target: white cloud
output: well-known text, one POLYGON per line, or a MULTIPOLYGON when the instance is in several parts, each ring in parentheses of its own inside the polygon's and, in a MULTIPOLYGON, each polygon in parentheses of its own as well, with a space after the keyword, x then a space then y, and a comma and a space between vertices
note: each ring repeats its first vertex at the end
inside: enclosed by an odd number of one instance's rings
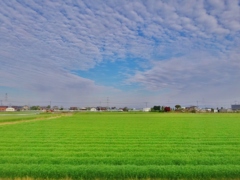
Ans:
POLYGON ((239 63, 239 59, 237 59, 239 53, 236 52, 227 57, 225 55, 220 59, 213 56, 204 52, 195 52, 187 56, 178 58, 174 58, 168 61, 159 61, 154 63, 153 68, 143 72, 138 72, 132 77, 128 79, 128 82, 133 83, 140 83, 144 89, 146 88, 153 92, 166 89, 168 90, 168 94, 163 95, 170 98, 180 99, 184 102, 183 98, 192 99, 202 99, 202 97, 208 97, 208 101, 209 100, 217 101, 217 98, 224 99, 238 97, 236 92, 240 89, 240 85, 235 83, 240 78, 239 63))
POLYGON ((134 1, 106 1, 102 2, 82 1, 73 2, 63 1, 47 1, 43 2, 37 1, 20 2, 0 1, 0 71, 0 82, 2 86, 24 87, 31 88, 35 91, 47 90, 51 96, 56 92, 54 96, 61 98, 61 92, 66 88, 77 96, 79 91, 84 92, 108 91, 114 93, 116 89, 96 85, 93 79, 85 79, 72 74, 72 70, 82 70, 86 71, 108 61, 129 61, 129 57, 134 58, 138 67, 126 67, 131 74, 124 73, 128 76, 135 74, 129 82, 139 83, 151 89, 168 88, 188 91, 187 87, 196 88, 201 85, 208 86, 232 82, 232 87, 237 88, 234 77, 230 72, 234 71, 238 78, 239 62, 238 55, 239 43, 240 19, 239 15, 240 9, 238 0, 228 1, 215 0, 207 1, 134 1), (207 77, 218 77, 211 80, 207 77), (200 80, 200 84, 196 83, 196 79, 200 80), (34 80, 28 77, 34 77, 34 80))

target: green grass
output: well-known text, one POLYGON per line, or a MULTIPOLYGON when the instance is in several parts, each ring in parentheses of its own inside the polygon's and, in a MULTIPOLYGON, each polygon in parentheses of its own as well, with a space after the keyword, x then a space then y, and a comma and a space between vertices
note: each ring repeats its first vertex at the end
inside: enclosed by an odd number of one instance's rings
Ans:
POLYGON ((240 178, 240 114, 185 114, 151 113, 79 113, 72 116, 44 121, 38 121, 0 126, 0 178, 22 178, 26 177, 47 179, 46 178, 58 179, 62 178, 75 179, 146 179, 150 178, 181 179, 236 179, 240 178))

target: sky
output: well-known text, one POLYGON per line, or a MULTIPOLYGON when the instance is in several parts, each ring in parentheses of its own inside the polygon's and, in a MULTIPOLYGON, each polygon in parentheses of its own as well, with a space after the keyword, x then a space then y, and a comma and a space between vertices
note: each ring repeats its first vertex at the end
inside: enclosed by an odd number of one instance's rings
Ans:
POLYGON ((240 103, 240 0, 145 0, 70 0, 0 0, 0 99, 2 105, 56 105, 66 107, 74 106, 83 107, 89 106, 144 107, 150 107, 157 105, 174 107, 177 103, 183 106, 197 105, 203 107, 229 107, 233 104, 240 103))

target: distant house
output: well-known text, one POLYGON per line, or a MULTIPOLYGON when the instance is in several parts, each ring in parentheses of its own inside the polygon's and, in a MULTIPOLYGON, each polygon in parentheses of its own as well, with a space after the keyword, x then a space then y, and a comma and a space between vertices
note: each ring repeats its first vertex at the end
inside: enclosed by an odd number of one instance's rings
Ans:
POLYGON ((218 110, 219 112, 226 113, 228 112, 229 113, 234 111, 232 109, 228 109, 222 108, 218 110))
POLYGON ((191 106, 184 108, 188 111, 199 111, 199 108, 196 106, 191 106))
POLYGON ((13 106, 11 107, 15 109, 15 111, 20 111, 22 108, 22 106, 13 106))
POLYGON ((164 108, 164 112, 170 112, 171 111, 171 107, 167 106, 165 107, 164 108))
POLYGON ((91 107, 90 111, 94 112, 98 110, 96 108, 92 108, 91 107))
POLYGON ((131 108, 133 109, 129 109, 129 111, 142 111, 144 109, 140 108, 131 108))
POLYGON ((0 111, 7 111, 5 110, 9 107, 7 106, 0 106, 0 111))
POLYGON ((106 107, 97 107, 96 109, 99 111, 107 111, 108 108, 106 107))
POLYGON ((30 109, 29 106, 26 105, 21 108, 22 111, 26 111, 30 109))
POLYGON ((10 107, 6 108, 5 112, 6 111, 10 112, 15 111, 15 108, 11 107, 10 107))
POLYGON ((236 105, 231 105, 231 109, 234 110, 240 110, 240 104, 234 104, 236 105))
POLYGON ((42 111, 47 111, 48 109, 48 107, 46 106, 41 106, 40 109, 42 111))
POLYGON ((78 110, 78 107, 70 107, 69 110, 78 110))
POLYGON ((78 110, 85 111, 88 109, 86 107, 83 107, 78 110))
POLYGON ((217 111, 221 112, 227 112, 227 109, 223 108, 222 108, 217 111))
POLYGON ((53 108, 52 109, 56 111, 60 109, 59 108, 58 106, 53 106, 53 108))

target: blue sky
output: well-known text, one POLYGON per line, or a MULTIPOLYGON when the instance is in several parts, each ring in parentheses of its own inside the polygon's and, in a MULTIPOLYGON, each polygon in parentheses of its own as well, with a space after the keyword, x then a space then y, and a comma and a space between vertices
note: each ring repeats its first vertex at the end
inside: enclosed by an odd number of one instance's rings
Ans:
POLYGON ((0 5, 0 99, 2 104, 10 105, 34 105, 39 104, 48 105, 50 101, 52 105, 74 106, 86 106, 107 105, 107 101, 112 106, 144 107, 147 101, 148 106, 161 105, 168 105, 172 107, 176 104, 221 107, 228 107, 235 102, 240 103, 240 0, 210 0, 206 1, 202 0, 182 1, 175 0, 163 1, 159 0, 143 1, 137 0, 129 1, 125 0, 87 1, 83 0, 63 1, 33 1, 1 0, 0 5), (5 97, 8 92, 7 102, 5 97))

